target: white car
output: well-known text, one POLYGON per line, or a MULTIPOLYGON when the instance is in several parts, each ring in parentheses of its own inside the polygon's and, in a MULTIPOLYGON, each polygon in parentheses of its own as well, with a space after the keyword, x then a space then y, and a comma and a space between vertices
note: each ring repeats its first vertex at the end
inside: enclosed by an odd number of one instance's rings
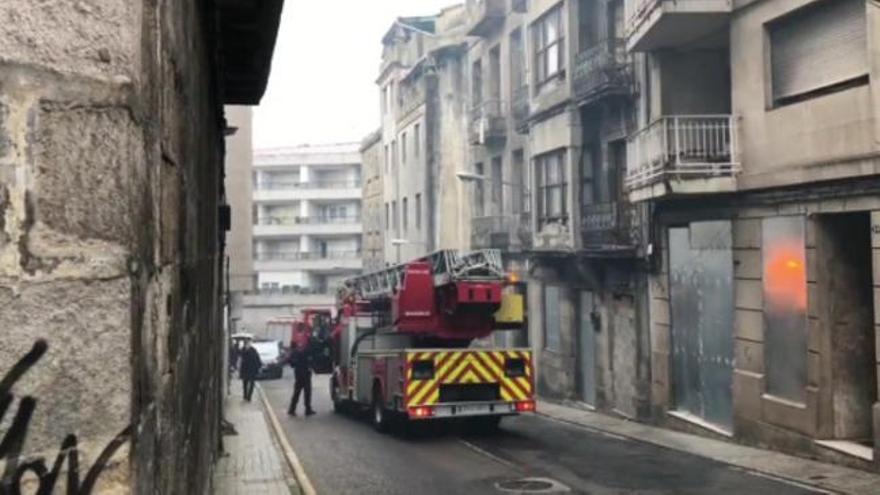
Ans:
POLYGON ((258 340, 252 342, 252 346, 256 349, 260 357, 262 363, 262 367, 258 375, 258 379, 280 379, 283 375, 283 364, 281 361, 283 355, 281 341, 269 340, 258 340))

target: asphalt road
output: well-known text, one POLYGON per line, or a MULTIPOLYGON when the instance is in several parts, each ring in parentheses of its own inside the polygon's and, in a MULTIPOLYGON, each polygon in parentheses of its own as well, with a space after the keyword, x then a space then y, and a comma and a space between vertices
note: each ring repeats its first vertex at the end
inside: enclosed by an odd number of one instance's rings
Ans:
POLYGON ((820 493, 745 472, 717 462, 639 442, 605 435, 538 416, 505 418, 500 431, 491 435, 472 434, 452 426, 433 424, 402 434, 381 434, 374 431, 364 415, 360 417, 333 414, 326 376, 315 376, 314 406, 319 414, 311 417, 287 417, 286 411, 292 390, 292 378, 287 374, 283 380, 260 382, 264 389, 311 481, 320 495, 373 494, 402 495, 497 494, 504 493, 496 484, 528 478, 544 478, 557 483, 558 493, 597 494, 720 494, 777 495, 820 493))

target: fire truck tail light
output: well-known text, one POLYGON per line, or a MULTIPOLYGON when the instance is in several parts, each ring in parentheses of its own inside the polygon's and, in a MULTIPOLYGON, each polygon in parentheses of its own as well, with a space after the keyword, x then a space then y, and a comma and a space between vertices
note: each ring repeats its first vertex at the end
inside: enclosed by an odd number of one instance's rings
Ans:
POLYGON ((536 409, 536 405, 534 401, 521 401, 516 403, 516 408, 517 412, 535 412, 536 409))
POLYGON ((409 409, 409 414, 410 418, 417 419, 422 419, 432 417, 434 412, 432 407, 426 406, 419 406, 417 407, 413 407, 409 409))

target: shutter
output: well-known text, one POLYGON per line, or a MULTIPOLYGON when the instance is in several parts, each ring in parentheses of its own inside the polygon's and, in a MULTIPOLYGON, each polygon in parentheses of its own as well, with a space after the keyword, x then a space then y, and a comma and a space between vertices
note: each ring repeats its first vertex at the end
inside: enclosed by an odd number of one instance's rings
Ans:
POLYGON ((823 0, 815 5, 785 17, 770 26, 773 97, 778 100, 813 91, 864 76, 868 73, 867 56, 866 7, 864 0, 823 0))

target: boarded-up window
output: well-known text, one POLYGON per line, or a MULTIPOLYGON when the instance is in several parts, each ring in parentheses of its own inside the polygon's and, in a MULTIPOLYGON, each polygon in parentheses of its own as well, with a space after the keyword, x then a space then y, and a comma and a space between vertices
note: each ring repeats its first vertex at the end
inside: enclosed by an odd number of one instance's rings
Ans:
POLYGON ((561 349, 561 342, 560 335, 561 319, 560 312, 561 302, 560 298, 561 294, 561 289, 557 286, 548 286, 544 286, 544 348, 550 350, 559 352, 561 349))
POLYGON ((772 92, 774 103, 783 104, 866 80, 868 72, 866 13, 865 0, 823 0, 786 16, 770 24, 769 30, 771 50, 772 92))

